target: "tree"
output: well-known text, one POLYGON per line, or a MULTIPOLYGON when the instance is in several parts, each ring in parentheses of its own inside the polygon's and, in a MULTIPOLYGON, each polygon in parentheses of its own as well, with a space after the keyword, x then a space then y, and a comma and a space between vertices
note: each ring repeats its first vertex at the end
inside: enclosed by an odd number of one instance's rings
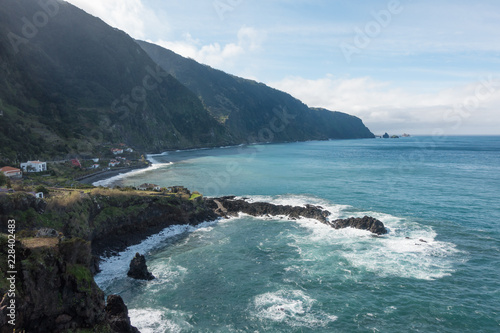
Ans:
POLYGON ((37 193, 41 192, 45 195, 44 196, 48 195, 49 191, 45 186, 41 185, 40 185, 36 187, 35 192, 37 193))
POLYGON ((0 172, 0 186, 3 186, 7 184, 9 179, 8 178, 3 172, 0 172))

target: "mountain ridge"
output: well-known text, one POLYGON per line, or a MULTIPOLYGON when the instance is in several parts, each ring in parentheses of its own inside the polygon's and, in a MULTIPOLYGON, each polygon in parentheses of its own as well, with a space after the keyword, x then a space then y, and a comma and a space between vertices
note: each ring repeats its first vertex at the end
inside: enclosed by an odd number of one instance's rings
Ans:
POLYGON ((135 40, 156 63, 190 89, 200 98, 207 109, 218 121, 226 125, 231 132, 240 134, 240 140, 249 137, 258 137, 259 131, 271 125, 277 114, 282 114, 281 118, 289 115, 295 119, 286 124, 286 128, 273 134, 274 141, 294 141, 334 139, 373 138, 374 136, 359 118, 340 112, 317 108, 311 108, 296 98, 287 93, 252 80, 241 78, 181 56, 172 51, 152 43, 135 40), (248 119, 255 121, 253 129, 248 119))
POLYGON ((21 160, 60 158, 78 155, 93 155, 104 147, 122 142, 143 151, 160 152, 169 150, 221 146, 259 142, 282 142, 344 138, 374 137, 360 119, 346 114, 309 108, 294 97, 260 83, 236 77, 194 62, 186 67, 186 59, 172 54, 172 66, 161 64, 136 41, 126 34, 78 8, 62 0, 2 0, 0 14, 0 164, 18 164, 21 160), (188 76, 169 72, 176 63, 179 70, 191 70, 188 76))
POLYGON ((226 129, 214 120, 195 95, 177 80, 160 69, 130 36, 66 2, 51 0, 52 5, 57 7, 56 14, 51 18, 35 0, 4 0, 0 9, 0 55, 3 61, 0 71, 0 106, 4 112, 0 122, 1 158, 9 160, 87 152, 92 152, 95 146, 105 143, 122 142, 144 150, 159 151, 173 149, 223 145, 234 141, 226 129), (27 27, 44 14, 47 19, 46 24, 38 28, 32 36, 25 34, 27 27), (19 45, 16 51, 11 42, 14 35, 27 40, 19 45))

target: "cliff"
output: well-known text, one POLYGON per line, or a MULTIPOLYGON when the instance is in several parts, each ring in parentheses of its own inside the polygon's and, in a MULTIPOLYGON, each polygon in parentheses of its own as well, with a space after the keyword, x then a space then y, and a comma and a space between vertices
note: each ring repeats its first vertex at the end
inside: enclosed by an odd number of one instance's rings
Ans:
POLYGON ((0 108, 3 112, 0 128, 0 163, 10 164, 17 160, 63 156, 70 154, 94 154, 99 145, 109 142, 123 142, 138 149, 152 151, 207 146, 218 146, 234 143, 226 129, 211 117, 196 95, 163 70, 125 33, 108 25, 101 20, 66 2, 59 0, 2 0, 0 8, 0 108), (48 18, 42 24, 32 18, 48 18))
POLYGON ((190 224, 195 225, 208 220, 213 220, 219 217, 213 210, 206 205, 201 196, 179 186, 174 193, 151 193, 139 191, 118 190, 99 188, 84 192, 79 191, 55 193, 52 198, 45 200, 40 200, 29 194, 21 193, 5 196, 0 196, 0 215, 1 225, 0 232, 6 232, 7 220, 11 217, 16 217, 18 230, 24 230, 21 235, 34 237, 33 230, 48 227, 61 231, 66 237, 78 237, 91 242, 93 251, 95 255, 111 254, 124 249, 129 246, 140 242, 148 236, 159 232, 169 226, 179 224, 190 224))
MULTIPOLYGON (((134 332, 134 328, 129 325, 121 325, 128 330, 115 330, 116 316, 108 313, 104 300, 104 295, 94 281, 89 268, 91 261, 90 243, 78 238, 62 241, 57 238, 29 238, 15 243, 16 259, 15 290, 15 327, 8 323, 12 297, 6 291, 11 289, 10 285, 0 284, 0 292, 3 296, 0 306, 0 333, 12 333, 14 328, 19 331, 24 330, 28 332, 74 332, 79 329, 91 329, 95 332, 134 332)), ((0 252, 3 258, 7 258, 7 238, 0 236, 0 252)), ((6 264, 1 262, 1 278, 2 284, 7 278, 6 274, 7 270, 6 264)), ((120 316, 127 314, 125 309, 120 316)))
MULTIPOLYGON (((96 255, 111 254, 141 241, 146 237, 174 224, 194 224, 219 218, 204 202, 200 196, 178 186, 174 192, 166 195, 104 189, 95 189, 86 193, 78 191, 57 194, 46 200, 40 200, 29 194, 21 193, 0 196, 0 208, 1 232, 6 233, 9 219, 16 219, 16 237, 23 240, 16 242, 16 328, 32 332, 61 332, 66 330, 89 329, 99 332, 137 332, 130 324, 126 307, 118 296, 110 296, 106 306, 103 293, 93 280, 93 274, 99 269, 96 255), (54 228, 62 233, 52 232, 44 233, 55 237, 35 237, 35 230, 47 227, 54 228)), ((6 284, 7 261, 0 262, 0 295, 4 296, 0 305, 0 332, 12 332, 12 327, 6 324, 9 302, 8 291, 10 285, 6 284)), ((0 236, 0 252, 5 259, 8 253, 7 238, 0 236)))
POLYGON ((104 144, 122 142, 141 150, 158 152, 173 149, 220 146, 252 142, 275 142, 374 137, 360 119, 343 113, 312 109, 290 95, 257 82, 236 77, 184 58, 160 47, 142 42, 140 46, 127 34, 106 24, 101 20, 66 2, 59 0, 2 0, 0 8, 0 107, 3 116, 0 125, 0 164, 13 164, 16 160, 37 159, 49 159, 78 154, 95 155, 104 144))
POLYGON ((198 96, 211 114, 229 130, 231 134, 241 142, 289 142, 311 140, 340 139, 374 138, 374 136, 359 118, 338 111, 334 112, 325 109, 311 108, 299 100, 288 94, 258 82, 238 77, 196 62, 157 45, 141 41, 136 41, 154 61, 198 96))

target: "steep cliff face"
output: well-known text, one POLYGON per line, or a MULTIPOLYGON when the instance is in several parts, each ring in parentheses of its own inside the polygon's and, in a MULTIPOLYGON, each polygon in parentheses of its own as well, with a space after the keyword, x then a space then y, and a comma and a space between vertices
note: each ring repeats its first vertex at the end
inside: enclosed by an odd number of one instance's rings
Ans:
POLYGON ((165 70, 194 92, 203 102, 212 115, 227 127, 234 137, 243 142, 282 142, 312 140, 368 138, 375 137, 359 118, 340 112, 334 112, 323 109, 310 108, 299 100, 284 92, 269 87, 264 84, 234 76, 198 63, 194 60, 185 58, 157 45, 141 41, 136 42, 147 52, 149 56, 165 70))
MULTIPOLYGON (((60 242, 57 238, 30 238, 16 243, 17 272, 16 277, 16 316, 15 320, 16 326, 12 326, 5 322, 0 322, 1 332, 12 332, 14 328, 28 332, 61 332, 66 330, 87 329, 91 328, 98 329, 102 332, 115 332, 110 328, 109 319, 105 310, 104 294, 95 283, 89 268, 91 258, 90 243, 78 238, 60 242)), ((8 308, 10 301, 6 290, 0 290, 0 293, 4 296, 0 305, 0 320, 7 318, 8 308)), ((1 253, 7 249, 5 238, 1 237, 1 253)))
POLYGON ((0 109, 4 112, 0 125, 0 160, 10 161, 47 156, 64 156, 68 153, 92 152, 95 146, 107 142, 125 142, 130 145, 150 151, 192 147, 222 145, 232 142, 225 129, 213 119, 195 95, 170 75, 159 68, 131 37, 68 3, 60 0, 2 0, 0 7, 0 109))
MULTIPOLYGON (((103 293, 93 280, 93 273, 97 270, 95 254, 113 253, 141 241, 148 236, 174 224, 195 224, 219 218, 199 196, 179 187, 176 192, 168 195, 150 195, 139 192, 124 192, 116 190, 98 189, 86 194, 78 192, 45 200, 39 200, 28 194, 21 193, 0 196, 0 208, 1 232, 6 232, 8 219, 16 218, 16 232, 21 241, 16 243, 16 328, 28 332, 59 332, 78 329, 92 329, 101 332, 137 332, 130 324, 123 301, 114 296, 106 307, 103 293), (64 238, 34 238, 34 230, 48 226, 64 232, 64 238)), ((12 327, 6 324, 9 301, 7 294, 10 285, 6 285, 7 260, 0 262, 0 295, 4 296, 0 304, 0 332, 12 332, 12 327)), ((8 252, 7 239, 0 235, 0 256, 6 259, 8 252)))

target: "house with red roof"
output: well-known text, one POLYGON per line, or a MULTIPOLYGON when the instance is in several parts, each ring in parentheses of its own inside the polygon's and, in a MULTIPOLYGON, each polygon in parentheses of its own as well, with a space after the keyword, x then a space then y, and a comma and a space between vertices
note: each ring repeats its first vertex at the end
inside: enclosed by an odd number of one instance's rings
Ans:
POLYGON ((22 177, 22 171, 19 169, 8 166, 2 168, 0 168, 0 172, 2 172, 5 176, 10 178, 11 179, 21 179, 22 177))
POLYGON ((76 167, 80 167, 80 168, 82 167, 80 161, 77 159, 72 159, 71 161, 72 165, 76 167))

